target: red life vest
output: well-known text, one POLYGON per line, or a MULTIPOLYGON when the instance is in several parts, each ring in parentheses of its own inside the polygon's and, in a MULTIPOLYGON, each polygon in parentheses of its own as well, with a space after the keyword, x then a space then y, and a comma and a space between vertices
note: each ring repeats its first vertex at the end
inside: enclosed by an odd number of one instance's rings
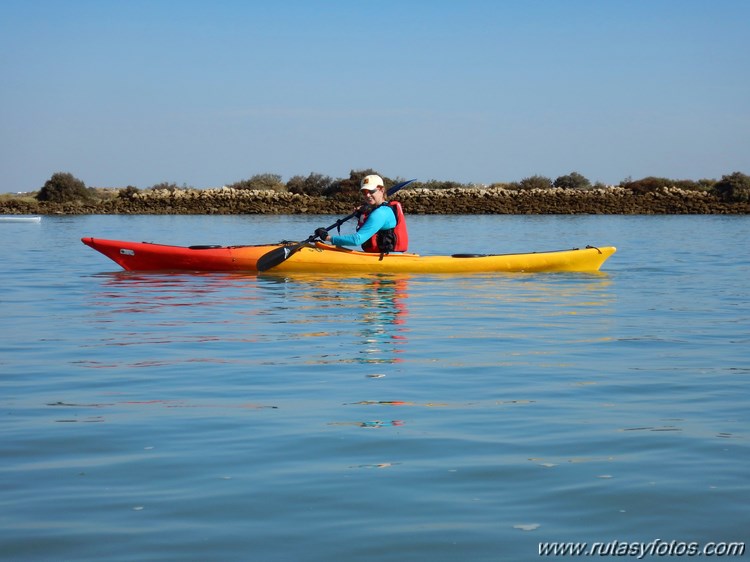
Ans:
MULTIPOLYGON (((391 252, 403 252, 407 251, 408 243, 408 232, 406 227, 406 223, 402 207, 400 203, 395 201, 381 203, 382 205, 390 207, 396 218, 396 227, 392 229, 382 230, 378 232, 362 244, 362 248, 365 252, 385 254, 391 252)), ((357 230, 364 224, 369 214, 364 212, 359 219, 357 230)))

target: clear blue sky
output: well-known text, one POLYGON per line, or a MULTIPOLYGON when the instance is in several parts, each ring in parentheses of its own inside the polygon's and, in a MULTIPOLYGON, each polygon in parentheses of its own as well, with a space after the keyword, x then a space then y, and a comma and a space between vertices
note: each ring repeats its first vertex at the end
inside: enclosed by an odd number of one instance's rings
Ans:
POLYGON ((315 172, 339 178, 353 169, 373 168, 390 177, 486 183, 518 180, 537 174, 555 178, 576 170, 594 182, 617 183, 626 177, 662 176, 677 179, 717 178, 738 170, 750 175, 750 0, 469 0, 213 1, 120 0, 0 0, 0 192, 38 190, 55 171, 70 172, 90 186, 146 188, 163 181, 203 188, 232 183, 260 173, 279 173, 283 180, 315 172))

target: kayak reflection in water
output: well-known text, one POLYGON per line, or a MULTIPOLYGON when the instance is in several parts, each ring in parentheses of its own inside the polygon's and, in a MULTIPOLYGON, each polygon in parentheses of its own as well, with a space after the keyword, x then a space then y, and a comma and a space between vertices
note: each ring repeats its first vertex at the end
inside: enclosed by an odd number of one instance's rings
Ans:
POLYGON ((397 363, 403 360, 396 355, 405 351, 403 347, 408 338, 403 333, 407 331, 406 322, 408 311, 406 304, 407 292, 407 278, 393 277, 384 277, 373 280, 369 290, 369 294, 363 296, 366 301, 365 311, 362 316, 363 326, 359 333, 362 337, 365 345, 360 352, 363 356, 361 363, 397 363))
POLYGON ((315 231, 315 235, 322 240, 338 246, 361 246, 363 251, 384 255, 391 252, 406 252, 408 247, 408 233, 402 207, 398 201, 387 201, 387 195, 382 178, 378 175, 373 174, 364 177, 361 182, 360 191, 363 197, 365 204, 362 211, 357 213, 359 220, 356 233, 346 235, 335 235, 331 236, 325 228, 319 228, 315 231))

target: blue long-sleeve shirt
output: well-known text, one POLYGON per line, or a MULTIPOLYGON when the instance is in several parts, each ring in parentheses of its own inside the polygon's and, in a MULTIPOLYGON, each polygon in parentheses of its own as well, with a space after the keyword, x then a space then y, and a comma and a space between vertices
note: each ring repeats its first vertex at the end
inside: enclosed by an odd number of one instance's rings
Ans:
POLYGON ((395 214, 391 208, 387 206, 379 206, 369 214, 365 222, 359 230, 353 234, 345 235, 331 236, 331 243, 337 246, 360 246, 378 232, 382 230, 386 230, 395 228, 397 223, 395 214))

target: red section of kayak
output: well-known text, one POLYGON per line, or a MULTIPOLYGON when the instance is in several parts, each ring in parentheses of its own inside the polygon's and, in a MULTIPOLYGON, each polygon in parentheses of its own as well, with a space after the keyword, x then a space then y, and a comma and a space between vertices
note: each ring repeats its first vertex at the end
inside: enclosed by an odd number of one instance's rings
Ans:
POLYGON ((203 246, 185 247, 150 243, 100 239, 91 237, 81 238, 83 243, 106 256, 128 271, 168 270, 221 271, 255 271, 257 259, 265 253, 277 247, 276 245, 222 247, 203 246))

